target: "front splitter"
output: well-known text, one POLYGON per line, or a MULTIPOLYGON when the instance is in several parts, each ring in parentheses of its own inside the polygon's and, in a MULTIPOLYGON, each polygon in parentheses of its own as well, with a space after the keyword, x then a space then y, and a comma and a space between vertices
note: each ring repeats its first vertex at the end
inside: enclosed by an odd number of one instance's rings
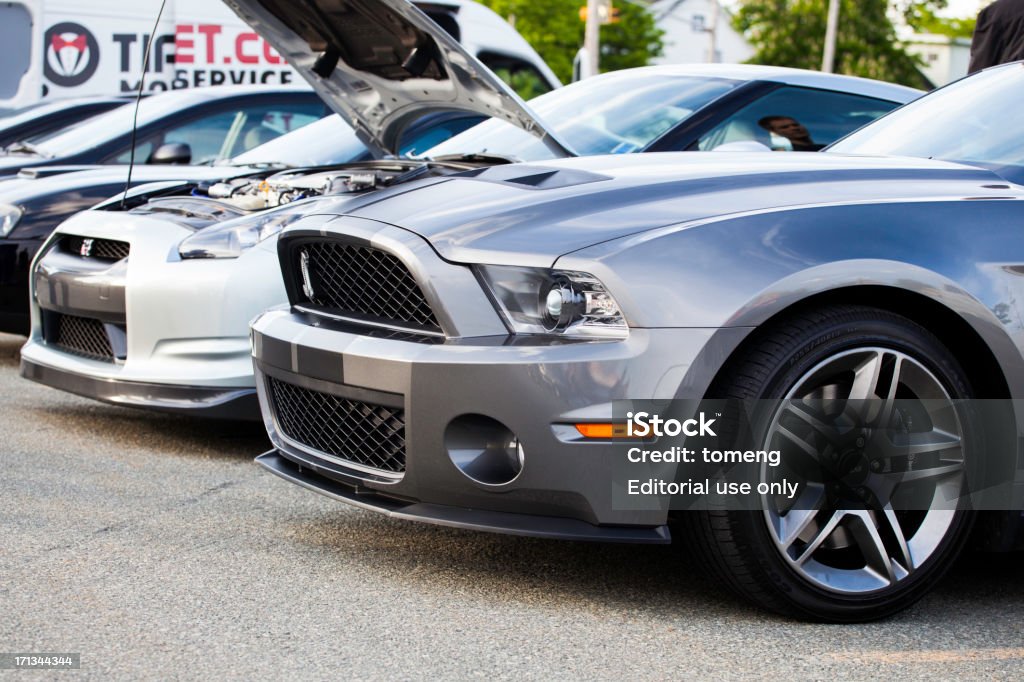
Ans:
POLYGON ((385 496, 371 490, 349 486, 314 473, 307 467, 302 467, 273 450, 256 458, 256 462, 274 474, 291 482, 354 506, 396 518, 464 529, 551 539, 641 544, 667 544, 671 542, 671 535, 667 526, 646 527, 598 526, 575 519, 491 511, 401 500, 385 496))

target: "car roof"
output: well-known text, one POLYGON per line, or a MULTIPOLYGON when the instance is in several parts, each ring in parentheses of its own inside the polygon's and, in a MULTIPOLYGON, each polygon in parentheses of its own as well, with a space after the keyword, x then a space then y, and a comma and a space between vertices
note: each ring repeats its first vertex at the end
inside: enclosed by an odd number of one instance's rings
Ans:
MULTIPOLYGON (((182 110, 207 103, 242 96, 273 96, 285 94, 314 94, 311 88, 304 83, 300 86, 270 87, 262 85, 250 86, 217 86, 176 90, 151 95, 143 98, 140 103, 138 121, 140 126, 182 110)), ((107 116, 107 121, 114 121, 120 110, 119 108, 95 118, 98 122, 102 116, 107 116)))
POLYGON ((666 75, 716 77, 734 80, 751 81, 757 80, 781 83, 795 86, 834 90, 869 97, 904 103, 920 97, 924 91, 900 85, 858 77, 785 67, 745 64, 674 64, 643 67, 631 71, 636 72, 647 71, 666 75))
POLYGON ((82 96, 41 100, 28 106, 0 115, 0 128, 5 128, 64 110, 85 105, 109 103, 114 104, 121 104, 129 102, 129 98, 122 96, 82 96))
POLYGON ((224 85, 174 90, 149 94, 143 99, 144 103, 148 101, 157 101, 169 103, 180 103, 181 106, 235 96, 258 95, 262 94, 267 95, 300 92, 309 92, 313 90, 304 82, 293 85, 285 86, 251 85, 224 85))

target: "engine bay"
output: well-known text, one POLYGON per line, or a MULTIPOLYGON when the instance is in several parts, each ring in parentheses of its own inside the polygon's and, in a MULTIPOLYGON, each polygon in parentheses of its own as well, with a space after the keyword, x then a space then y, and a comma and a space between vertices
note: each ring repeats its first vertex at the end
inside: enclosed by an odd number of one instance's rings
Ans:
POLYGON ((286 170, 262 178, 244 177, 222 181, 205 186, 200 185, 192 192, 192 196, 206 196, 245 211, 265 210, 312 197, 359 193, 382 188, 430 175, 432 168, 428 163, 380 162, 367 163, 311 172, 309 169, 286 170))

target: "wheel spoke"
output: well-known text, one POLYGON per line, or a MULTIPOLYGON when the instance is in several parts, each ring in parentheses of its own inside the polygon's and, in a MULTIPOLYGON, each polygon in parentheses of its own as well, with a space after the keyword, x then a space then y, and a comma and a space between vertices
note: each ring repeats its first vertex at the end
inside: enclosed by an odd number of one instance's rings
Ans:
POLYGON ((899 579, 890 554, 879 532, 871 513, 865 510, 850 511, 851 515, 857 518, 858 522, 854 524, 854 534, 855 538, 869 569, 892 584, 899 579))
POLYGON ((846 414, 858 425, 888 424, 892 414, 902 369, 902 357, 895 354, 875 351, 854 370, 855 377, 849 393, 846 414), (887 358, 891 358, 893 364, 891 372, 885 371, 887 358))
POLYGON ((911 469, 893 472, 885 475, 897 484, 901 483, 914 482, 936 479, 964 472, 964 464, 961 462, 943 462, 936 466, 932 466, 919 469, 911 469))
POLYGON ((820 484, 812 486, 808 485, 795 506, 788 511, 784 516, 779 517, 778 535, 780 544, 783 550, 787 550, 809 526, 820 511, 824 496, 824 489, 820 484))
POLYGON ((791 442, 798 447, 801 452, 809 458, 815 465, 819 464, 819 458, 820 454, 817 448, 816 448, 805 440, 797 436, 785 427, 778 425, 776 428, 776 434, 791 442))
POLYGON ((907 574, 912 573, 916 566, 912 556, 904 533, 895 511, 890 503, 887 503, 882 510, 882 517, 879 523, 885 523, 892 536, 896 543, 897 555, 894 559, 900 564, 907 574))
POLYGON ((855 378, 850 390, 848 399, 852 401, 866 401, 878 397, 877 387, 882 366, 882 353, 876 351, 871 353, 866 361, 862 362, 855 370, 855 378))
POLYGON ((821 545, 835 530, 839 524, 848 512, 845 510, 836 510, 829 519, 818 531, 810 542, 804 547, 802 553, 794 560, 799 566, 807 561, 821 545))
POLYGON ((896 355, 894 358, 894 365, 892 369, 892 374, 887 386, 879 386, 879 391, 878 395, 883 401, 880 411, 875 422, 878 425, 883 428, 890 424, 893 412, 895 408, 896 394, 899 386, 903 363, 903 357, 896 355))
POLYGON ((815 414, 811 407, 803 401, 797 400, 791 400, 786 402, 785 407, 785 412, 792 415, 806 424, 810 426, 813 430, 821 435, 830 443, 835 446, 841 445, 841 435, 836 427, 822 420, 819 416, 815 414))
POLYGON ((902 434, 896 434, 900 437, 890 440, 889 445, 895 455, 915 455, 939 452, 959 447, 961 443, 961 438, 955 434, 936 428, 926 432, 902 434))

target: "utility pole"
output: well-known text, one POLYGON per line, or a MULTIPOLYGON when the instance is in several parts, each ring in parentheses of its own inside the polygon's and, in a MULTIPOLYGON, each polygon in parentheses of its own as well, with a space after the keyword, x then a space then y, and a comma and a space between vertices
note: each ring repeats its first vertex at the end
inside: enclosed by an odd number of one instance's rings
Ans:
POLYGON ((602 2, 598 0, 588 0, 584 40, 584 57, 586 61, 586 68, 582 69, 583 77, 588 77, 599 73, 600 27, 602 19, 600 15, 602 2))
POLYGON ((830 73, 834 72, 835 60, 835 55, 840 8, 840 0, 830 0, 828 10, 826 34, 822 65, 822 71, 826 73, 830 73))
POLYGON ((719 0, 713 0, 712 14, 709 27, 705 29, 708 33, 709 37, 709 45, 707 59, 707 63, 715 63, 718 61, 717 56, 717 48, 718 26, 721 6, 719 0))

